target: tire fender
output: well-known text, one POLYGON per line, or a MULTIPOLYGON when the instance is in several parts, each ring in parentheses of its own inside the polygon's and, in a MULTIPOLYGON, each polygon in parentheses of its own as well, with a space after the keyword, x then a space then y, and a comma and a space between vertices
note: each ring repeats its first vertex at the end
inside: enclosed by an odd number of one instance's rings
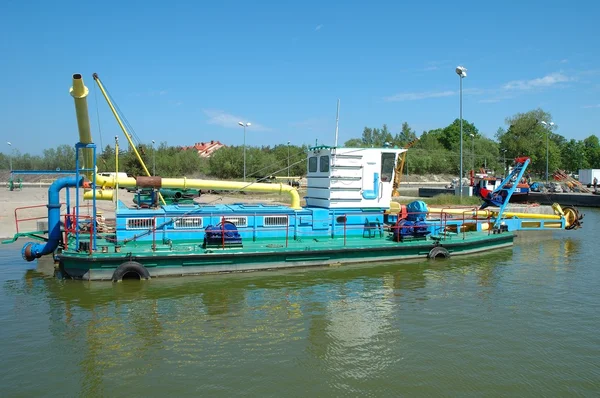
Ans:
POLYGON ((124 276, 128 273, 135 273, 139 276, 140 280, 146 280, 150 279, 150 275, 147 269, 141 264, 137 262, 133 261, 127 261, 119 266, 114 272, 112 278, 112 282, 121 282, 124 276))
POLYGON ((450 258, 450 254, 446 248, 439 246, 432 248, 427 257, 430 259, 434 260, 445 259, 450 258))

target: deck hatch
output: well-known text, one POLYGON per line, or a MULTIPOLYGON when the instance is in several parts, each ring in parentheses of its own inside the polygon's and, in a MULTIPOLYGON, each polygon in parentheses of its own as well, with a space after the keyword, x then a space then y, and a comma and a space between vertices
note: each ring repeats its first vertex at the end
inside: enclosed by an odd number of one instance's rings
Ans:
POLYGON ((185 217, 183 218, 177 219, 174 223, 174 228, 177 229, 198 229, 203 227, 203 221, 202 217, 185 217))
POLYGON ((129 230, 135 230, 152 229, 154 226, 154 219, 152 218, 128 218, 127 220, 126 229, 129 230))
POLYGON ((283 215, 285 216, 264 216, 264 226, 266 227, 270 227, 287 226, 288 224, 288 216, 283 215))
POLYGON ((246 227, 248 226, 248 222, 247 217, 224 216, 224 220, 232 223, 238 227, 246 227))

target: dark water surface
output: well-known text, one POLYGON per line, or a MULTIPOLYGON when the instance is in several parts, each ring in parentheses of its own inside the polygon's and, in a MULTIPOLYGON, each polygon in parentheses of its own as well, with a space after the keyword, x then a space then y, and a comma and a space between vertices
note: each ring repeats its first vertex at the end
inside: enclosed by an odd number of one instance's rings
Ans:
POLYGON ((584 230, 521 234, 513 249, 439 262, 418 262, 168 279, 119 283, 62 281, 45 275, 20 259, 20 245, 0 246, 0 388, 1 396, 296 396, 600 396, 600 262, 596 258, 600 248, 600 211, 587 209, 584 230))

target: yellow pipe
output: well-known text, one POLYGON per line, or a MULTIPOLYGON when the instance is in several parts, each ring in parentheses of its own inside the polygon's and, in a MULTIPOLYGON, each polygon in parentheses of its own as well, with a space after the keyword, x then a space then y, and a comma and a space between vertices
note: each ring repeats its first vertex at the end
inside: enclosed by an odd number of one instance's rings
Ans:
MULTIPOLYGON (((140 155, 127 130, 121 120, 118 114, 106 92, 100 80, 98 75, 94 72, 93 77, 101 91, 120 127, 129 143, 131 149, 132 149, 144 171, 147 176, 151 176, 151 175, 140 155)), ((166 204, 163 198, 159 192, 159 197, 162 203, 166 204)))
MULTIPOLYGON (((92 143, 88 111, 87 100, 86 98, 89 92, 88 88, 84 84, 81 74, 73 74, 72 86, 70 89, 70 94, 74 99, 77 122, 79 133, 79 141, 84 144, 88 144, 92 143)), ((90 180, 93 172, 91 170, 93 166, 93 152, 91 148, 82 149, 83 159, 83 168, 88 169, 89 170, 84 173, 90 180)))
POLYGON ((93 199, 95 193, 96 199, 97 200, 110 200, 112 201, 115 195, 115 190, 111 189, 105 190, 101 189, 99 190, 89 190, 85 192, 84 193, 84 200, 89 200, 93 199))
MULTIPOLYGON (((245 182, 220 181, 180 178, 165 178, 155 177, 160 180, 160 186, 156 188, 194 189, 227 190, 240 190, 252 192, 268 192, 287 193, 291 199, 290 209, 301 209, 300 202, 300 198, 297 189, 283 183, 275 184, 257 183, 249 184, 245 182)), ((108 177, 97 175, 96 180, 97 185, 104 187, 114 187, 118 185, 127 188, 132 188, 138 185, 136 179, 131 177, 120 177, 116 175, 108 177)))
MULTIPOLYGON (((464 215, 470 217, 482 217, 480 218, 495 217, 498 215, 498 211, 488 210, 474 210, 468 209, 446 208, 429 208, 429 213, 439 214, 443 212, 447 214, 458 215, 464 215)), ((507 212, 503 212, 503 218, 529 218, 536 219, 555 220, 559 220, 563 217, 559 215, 529 213, 507 212)))

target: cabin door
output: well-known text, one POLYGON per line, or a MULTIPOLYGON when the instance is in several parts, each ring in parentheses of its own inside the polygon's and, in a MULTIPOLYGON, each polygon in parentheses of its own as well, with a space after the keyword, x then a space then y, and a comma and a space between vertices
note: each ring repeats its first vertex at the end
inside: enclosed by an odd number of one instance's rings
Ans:
POLYGON ((394 178, 394 174, 396 166, 396 162, 397 154, 394 152, 387 153, 385 152, 381 154, 381 157, 380 186, 381 186, 379 199, 384 198, 387 202, 391 198, 393 187, 394 178))

